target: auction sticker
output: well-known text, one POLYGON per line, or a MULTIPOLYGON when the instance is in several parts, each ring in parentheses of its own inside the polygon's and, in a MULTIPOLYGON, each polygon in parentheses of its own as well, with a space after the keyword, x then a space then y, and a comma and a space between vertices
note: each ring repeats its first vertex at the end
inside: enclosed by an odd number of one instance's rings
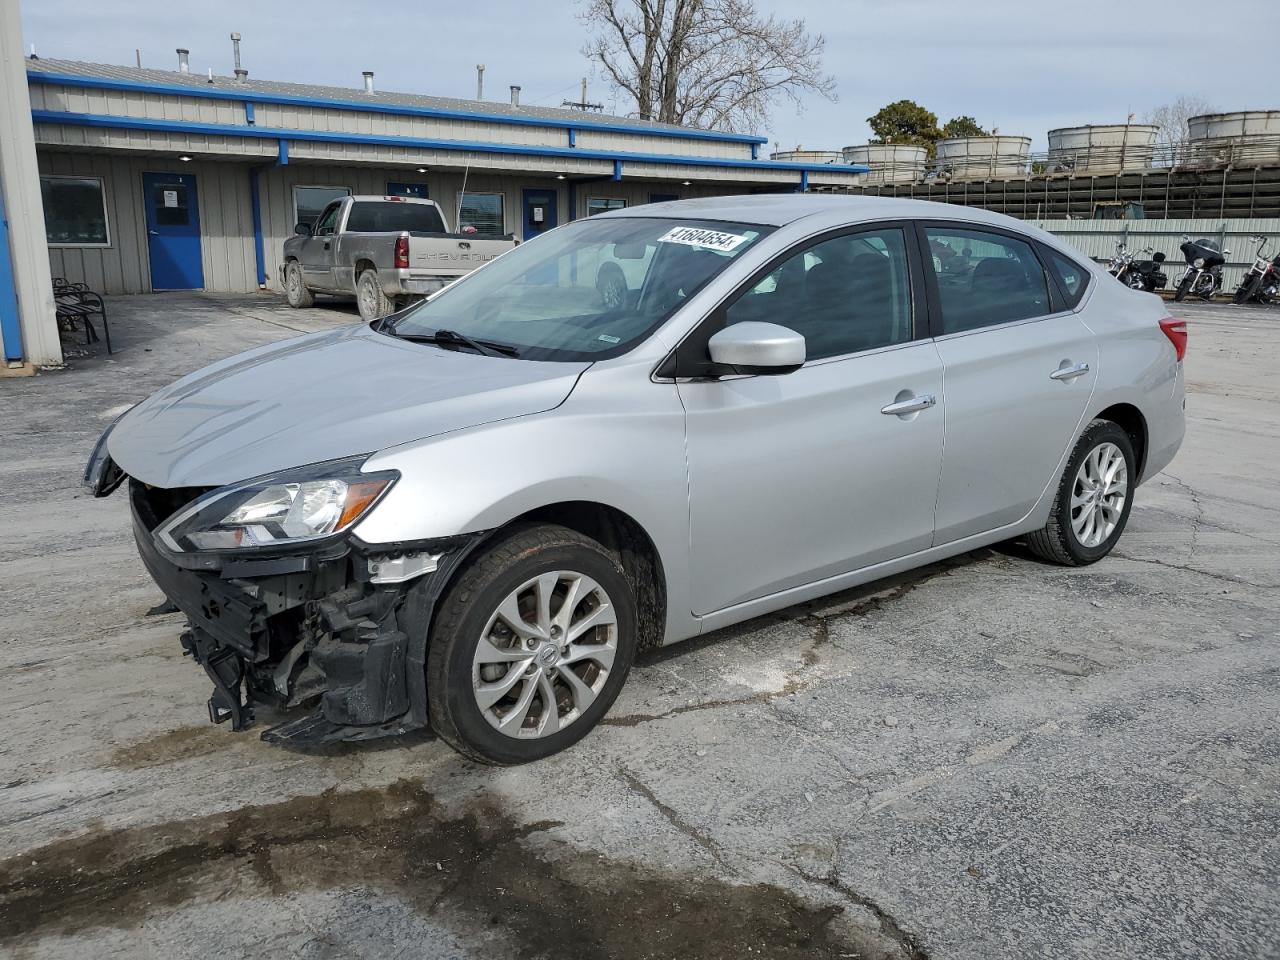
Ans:
POLYGON ((674 243, 723 251, 731 251, 747 240, 747 236, 699 228, 685 227, 676 227, 657 239, 659 242, 674 243))

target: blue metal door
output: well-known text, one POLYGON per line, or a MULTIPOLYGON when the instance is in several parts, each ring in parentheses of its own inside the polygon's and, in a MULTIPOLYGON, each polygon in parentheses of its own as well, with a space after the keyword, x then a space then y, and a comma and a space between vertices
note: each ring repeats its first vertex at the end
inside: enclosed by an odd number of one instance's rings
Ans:
POLYGON ((540 190, 524 190, 523 194, 524 216, 523 220, 524 224, 522 238, 527 241, 557 226, 557 195, 556 191, 540 190))
POLYGON ((196 179, 192 174, 173 174, 143 173, 143 180, 151 282, 152 290, 202 289, 204 285, 196 179))

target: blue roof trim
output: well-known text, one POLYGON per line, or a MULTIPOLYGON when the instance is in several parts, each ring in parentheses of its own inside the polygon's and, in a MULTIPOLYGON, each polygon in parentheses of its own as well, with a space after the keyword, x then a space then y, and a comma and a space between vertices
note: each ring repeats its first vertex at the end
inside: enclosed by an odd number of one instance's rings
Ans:
POLYGON ((312 97, 245 90, 234 90, 211 85, 206 89, 195 85, 148 83, 110 78, 62 74, 28 70, 28 83, 49 83, 84 88, 232 100, 281 105, 341 109, 374 113, 565 129, 570 127, 585 130, 680 139, 713 140, 738 143, 765 144, 769 139, 752 135, 693 129, 652 128, 566 118, 561 120, 529 116, 515 116, 439 108, 376 103, 354 99, 312 97))
POLYGON ((524 146, 471 141, 417 138, 324 131, 299 130, 183 121, 159 120, 121 116, 32 110, 32 122, 53 124, 280 140, 282 163, 287 155, 287 141, 363 144, 513 155, 651 163, 774 171, 864 173, 870 169, 866 166, 843 164, 808 164, 791 162, 682 156, 543 146, 524 146))

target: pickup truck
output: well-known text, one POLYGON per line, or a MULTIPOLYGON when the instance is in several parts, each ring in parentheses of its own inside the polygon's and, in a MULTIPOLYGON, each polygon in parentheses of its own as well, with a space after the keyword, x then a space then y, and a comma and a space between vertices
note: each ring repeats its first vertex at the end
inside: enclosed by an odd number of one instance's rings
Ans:
POLYGON ((469 227, 461 233, 448 233, 442 209, 434 201, 418 198, 356 195, 333 201, 324 208, 314 225, 298 223, 294 235, 285 242, 279 278, 291 307, 310 307, 316 293, 354 296, 362 319, 368 323, 429 295, 515 246, 518 242, 511 234, 503 237, 481 235, 469 227))

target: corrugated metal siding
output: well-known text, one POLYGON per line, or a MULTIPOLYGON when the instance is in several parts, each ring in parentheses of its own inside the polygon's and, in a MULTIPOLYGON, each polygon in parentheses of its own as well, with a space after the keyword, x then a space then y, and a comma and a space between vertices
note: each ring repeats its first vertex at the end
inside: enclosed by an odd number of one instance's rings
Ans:
POLYGON ((150 282, 142 178, 144 172, 192 174, 196 176, 201 226, 202 258, 207 291, 248 292, 257 289, 247 165, 193 162, 185 164, 163 159, 104 154, 39 151, 40 173, 102 177, 110 234, 110 247, 49 247, 52 275, 85 282, 96 291, 109 294, 150 292, 150 282))
MULTIPOLYGON (((270 104, 255 104, 255 125, 259 127, 486 142, 506 145, 568 147, 568 130, 548 127, 362 112, 355 110, 270 104)), ((32 109, 177 121, 242 125, 246 122, 243 103, 199 97, 198 91, 189 96, 143 93, 137 94, 35 83, 30 89, 32 109)), ((577 133, 577 144, 584 149, 728 159, 751 159, 750 144, 587 130, 577 133)))
POLYGON ((1224 289, 1233 290, 1254 260, 1257 243, 1249 240, 1249 236, 1258 235, 1270 238, 1265 250, 1274 256, 1280 246, 1280 218, 1216 218, 1212 219, 1185 219, 1118 221, 1084 220, 1034 220, 1029 222, 1070 243, 1089 257, 1100 261, 1109 259, 1115 251, 1117 241, 1123 239, 1129 249, 1135 251, 1150 246, 1166 255, 1166 272, 1172 287, 1185 267, 1185 259, 1179 249, 1183 236, 1214 238, 1226 250, 1230 250, 1224 272, 1224 289))

